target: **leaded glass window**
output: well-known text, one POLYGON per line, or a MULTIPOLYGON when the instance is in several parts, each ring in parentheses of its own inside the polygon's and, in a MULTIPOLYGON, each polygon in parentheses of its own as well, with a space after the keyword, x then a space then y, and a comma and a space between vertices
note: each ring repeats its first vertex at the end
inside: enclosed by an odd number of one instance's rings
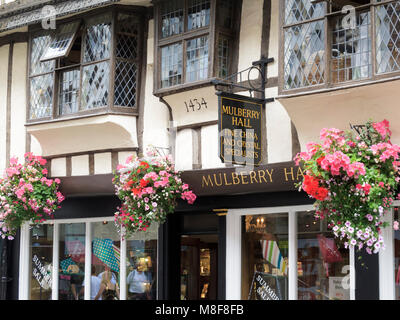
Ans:
POLYGON ((60 23, 59 29, 53 32, 51 30, 34 34, 31 37, 29 78, 30 94, 29 120, 49 119, 53 117, 68 116, 84 111, 94 110, 100 108, 109 110, 115 107, 130 107, 118 110, 131 113, 130 109, 137 107, 138 95, 138 86, 142 60, 141 47, 142 49, 144 17, 136 11, 126 9, 122 12, 117 7, 104 14, 85 16, 66 23, 60 23))
POLYGON ((50 34, 45 34, 41 33, 34 36, 31 42, 30 71, 30 84, 29 119, 49 118, 52 114, 53 88, 53 79, 54 61, 43 62, 39 61, 43 53, 50 43, 51 39, 50 34))
POLYGON ((127 14, 118 14, 116 41, 116 61, 115 78, 114 101, 114 105, 119 106, 132 107, 136 107, 138 68, 140 62, 138 53, 139 47, 139 39, 140 21, 135 16, 127 14))
POLYGON ((324 21, 318 21, 299 25, 285 29, 284 77, 285 81, 285 89, 290 89, 313 85, 323 84, 325 78, 324 57, 324 21))
POLYGON ((332 32, 332 61, 331 66, 332 78, 332 82, 343 82, 353 80, 359 80, 368 78, 372 75, 371 54, 370 19, 370 11, 356 13, 355 28, 353 29, 344 27, 341 18, 336 19, 335 27, 332 32))
POLYGON ((218 77, 223 78, 224 78, 228 77, 229 67, 229 46, 230 42, 229 38, 220 35, 218 39, 218 69, 218 77))
POLYGON ((187 41, 186 48, 187 46, 186 55, 186 78, 188 82, 206 79, 208 71, 208 36, 193 39, 187 41))
POLYGON ((83 67, 82 78, 81 110, 86 110, 101 107, 108 106, 109 86, 109 78, 110 74, 109 65, 108 61, 99 63, 91 64, 83 67))
POLYGON ((400 1, 396 1, 388 4, 377 6, 375 10, 376 36, 376 72, 379 74, 400 70, 400 1))
POLYGON ((84 51, 83 62, 90 62, 102 60, 106 59, 110 57, 111 45, 111 14, 105 14, 107 15, 98 16, 88 20, 84 45, 84 51))
POLYGON ((209 79, 211 77, 224 77, 228 76, 230 66, 233 53, 238 48, 232 46, 238 34, 238 24, 234 23, 235 16, 238 20, 242 4, 241 0, 161 0, 156 5, 159 34, 157 44, 157 49, 159 65, 157 65, 158 87, 163 89, 170 87, 209 79), (211 32, 215 32, 216 36, 211 38, 211 32), (216 12, 212 13, 213 7, 216 12), (209 56, 212 51, 213 56, 209 56))
POLYGON ((162 25, 161 30, 163 38, 179 34, 183 32, 183 24, 184 0, 173 0, 171 1, 166 1, 162 3, 161 8, 161 15, 162 25))
POLYGON ((179 43, 168 46, 161 48, 161 64, 162 68, 161 71, 161 75, 162 87, 167 87, 183 83, 182 82, 182 74, 183 70, 182 59, 182 43, 179 43))
POLYGON ((72 44, 78 30, 79 24, 80 26, 80 21, 76 21, 74 22, 65 24, 60 26, 56 33, 52 39, 50 44, 47 48, 40 60, 41 62, 54 59, 56 58, 65 57, 68 53, 72 46, 72 44))
POLYGON ((210 1, 208 0, 190 0, 188 6, 188 30, 191 30, 203 27, 208 26, 210 22, 210 1))

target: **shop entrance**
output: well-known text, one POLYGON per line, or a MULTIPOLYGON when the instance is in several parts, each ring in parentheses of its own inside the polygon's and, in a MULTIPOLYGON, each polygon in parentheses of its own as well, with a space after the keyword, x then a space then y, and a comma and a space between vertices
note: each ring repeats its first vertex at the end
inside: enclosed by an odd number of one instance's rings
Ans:
POLYGON ((182 300, 217 300, 218 272, 218 234, 204 234, 202 235, 181 235, 180 244, 181 259, 180 266, 180 287, 181 291, 180 298, 182 300))

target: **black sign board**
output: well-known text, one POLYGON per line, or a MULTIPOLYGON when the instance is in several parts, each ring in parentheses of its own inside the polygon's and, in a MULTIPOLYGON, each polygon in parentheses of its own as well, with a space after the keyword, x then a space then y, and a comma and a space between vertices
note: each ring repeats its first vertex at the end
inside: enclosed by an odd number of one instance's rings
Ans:
POLYGON ((283 276, 274 275, 262 272, 256 271, 254 273, 252 282, 248 298, 248 300, 283 300, 287 299, 287 277, 283 276))
POLYGON ((261 154, 262 150, 262 110, 263 100, 224 92, 218 92, 219 99, 219 115, 218 119, 219 135, 219 155, 223 163, 230 163, 244 165, 259 165, 262 160, 261 154))

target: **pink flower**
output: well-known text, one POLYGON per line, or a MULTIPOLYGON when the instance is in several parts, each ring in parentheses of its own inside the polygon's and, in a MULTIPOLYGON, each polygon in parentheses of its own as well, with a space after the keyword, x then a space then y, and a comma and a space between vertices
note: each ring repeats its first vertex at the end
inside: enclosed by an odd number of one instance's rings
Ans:
POLYGON ((393 226, 394 230, 399 230, 399 222, 398 221, 394 221, 393 226))
POLYGON ((47 169, 43 169, 42 172, 43 175, 47 175, 48 174, 48 170, 47 169))
POLYGON ((60 184, 60 182, 61 182, 59 178, 55 178, 54 181, 56 184, 60 184))
POLYGON ((375 130, 381 135, 382 139, 385 139, 386 137, 390 138, 391 134, 391 132, 389 128, 389 122, 385 119, 382 121, 377 123, 373 123, 372 125, 375 130))
POLYGON ((13 157, 11 158, 10 159, 10 165, 14 165, 18 164, 18 158, 17 157, 13 157))
POLYGON ((52 185, 53 181, 52 179, 48 179, 46 182, 46 185, 50 187, 52 185))

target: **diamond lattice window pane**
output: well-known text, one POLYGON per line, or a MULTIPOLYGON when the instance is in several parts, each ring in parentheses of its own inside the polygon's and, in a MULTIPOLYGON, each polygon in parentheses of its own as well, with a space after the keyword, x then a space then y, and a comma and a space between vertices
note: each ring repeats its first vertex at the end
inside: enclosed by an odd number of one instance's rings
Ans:
POLYGON ((59 80, 59 112, 61 115, 65 114, 69 114, 73 113, 78 112, 78 101, 80 81, 80 69, 75 69, 71 70, 64 71, 60 73, 59 80))
POLYGON ((116 66, 115 81, 114 104, 115 106, 136 107, 136 102, 137 70, 137 64, 123 61, 117 61, 116 66))
POLYGON ((32 38, 31 46, 30 67, 30 74, 35 75, 43 73, 50 72, 54 69, 54 61, 42 62, 40 60, 41 57, 50 44, 51 39, 50 35, 41 35, 32 38))
POLYGON ((39 76, 31 78, 30 83, 30 105, 29 118, 33 120, 34 119, 38 119, 52 116, 53 85, 53 74, 47 74, 45 75, 39 76))
POLYGON ((396 1, 389 4, 376 7, 376 14, 375 18, 376 22, 376 57, 377 73, 384 73, 396 71, 400 69, 400 1, 396 1))
POLYGON ((116 50, 116 56, 119 58, 129 59, 133 60, 138 58, 138 41, 137 32, 136 35, 131 36, 129 35, 121 34, 117 35, 116 50))
POLYGON ((325 74, 324 47, 324 21, 315 21, 317 22, 307 23, 288 28, 285 31, 284 73, 284 89, 291 89, 320 84, 324 83, 325 74))
POLYGON ((108 105, 109 87, 109 78, 110 70, 108 62, 103 62, 101 63, 94 64, 83 67, 82 72, 82 84, 81 103, 80 110, 86 110, 99 107, 103 107, 108 105))
POLYGON ((314 4, 311 3, 311 0, 286 0, 285 5, 285 24, 290 24, 307 20, 315 18, 322 17, 325 13, 325 5, 323 2, 314 4))
POLYGON ((57 33, 54 35, 50 44, 47 48, 40 60, 42 62, 47 61, 53 59, 64 57, 68 55, 69 51, 72 47, 73 41, 80 25, 80 21, 76 21, 71 23, 66 24, 59 27, 57 33))
POLYGON ((110 57, 110 51, 112 35, 111 34, 111 19, 109 14, 104 15, 90 19, 87 24, 86 35, 84 45, 84 54, 83 61, 86 62, 96 61, 106 59, 110 57))
POLYGON ((370 20, 370 11, 366 12, 358 12, 356 15, 355 24, 354 28, 349 28, 342 23, 342 17, 337 18, 335 26, 332 32, 332 52, 331 77, 333 83, 364 79, 370 77, 372 73, 371 54, 370 20))

